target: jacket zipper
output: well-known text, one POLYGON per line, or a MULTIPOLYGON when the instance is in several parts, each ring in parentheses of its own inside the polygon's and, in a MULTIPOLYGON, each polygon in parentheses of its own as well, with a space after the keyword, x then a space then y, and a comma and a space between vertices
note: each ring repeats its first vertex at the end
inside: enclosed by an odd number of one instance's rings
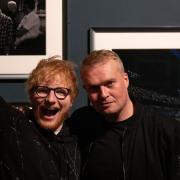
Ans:
POLYGON ((124 152, 124 143, 125 135, 127 131, 127 128, 125 128, 123 132, 122 139, 122 162, 123 170, 123 174, 124 178, 122 179, 126 180, 126 169, 125 165, 124 152))
POLYGON ((85 169, 88 163, 88 158, 90 157, 88 157, 91 152, 92 148, 94 144, 94 142, 91 142, 89 146, 88 150, 87 154, 88 153, 86 161, 85 160, 84 164, 82 168, 82 174, 84 174, 85 169))

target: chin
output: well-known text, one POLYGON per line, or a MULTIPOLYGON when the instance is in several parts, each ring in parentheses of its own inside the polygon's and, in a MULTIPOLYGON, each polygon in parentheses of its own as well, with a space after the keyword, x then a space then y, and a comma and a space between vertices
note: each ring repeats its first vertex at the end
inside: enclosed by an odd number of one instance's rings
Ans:
POLYGON ((109 115, 114 113, 111 109, 107 108, 105 109, 101 109, 98 111, 97 109, 98 112, 105 115, 109 115))
POLYGON ((38 122, 38 124, 39 124, 41 128, 54 131, 59 127, 62 122, 45 122, 41 120, 41 121, 38 122))

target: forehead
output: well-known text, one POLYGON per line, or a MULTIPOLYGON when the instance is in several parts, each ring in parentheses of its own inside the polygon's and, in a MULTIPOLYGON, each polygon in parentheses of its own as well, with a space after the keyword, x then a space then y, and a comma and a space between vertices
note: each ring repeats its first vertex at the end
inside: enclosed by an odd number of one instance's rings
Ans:
POLYGON ((99 84, 104 83, 108 81, 113 81, 117 79, 118 78, 122 78, 121 74, 122 75, 123 74, 121 70, 120 71, 120 67, 116 61, 108 61, 110 62, 95 64, 97 65, 85 68, 83 73, 82 74, 82 79, 84 84, 99 84))
POLYGON ((98 73, 96 74, 101 73, 106 74, 111 73, 108 75, 116 73, 121 73, 121 71, 120 64, 116 61, 110 60, 112 61, 104 61, 101 63, 102 62, 93 65, 91 66, 87 66, 85 67, 83 72, 86 74, 91 74, 98 73))
POLYGON ((53 76, 45 76, 39 83, 39 85, 55 85, 65 87, 69 85, 69 84, 66 78, 64 77, 66 76, 56 75, 55 76, 51 77, 53 76))

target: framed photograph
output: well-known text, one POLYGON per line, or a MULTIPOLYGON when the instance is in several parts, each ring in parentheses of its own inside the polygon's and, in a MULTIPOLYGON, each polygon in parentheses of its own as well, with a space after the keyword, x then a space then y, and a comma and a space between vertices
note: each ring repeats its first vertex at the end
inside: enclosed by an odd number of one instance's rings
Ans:
POLYGON ((178 110, 180 106, 180 27, 162 27, 160 28, 94 28, 90 29, 90 51, 94 50, 107 49, 115 51, 120 57, 124 64, 126 72, 128 73, 130 81, 130 87, 129 89, 131 93, 144 103, 147 103, 159 106, 174 107, 178 112, 178 118, 180 118, 180 114, 178 110))
MULTIPOLYGON (((63 56, 63 22, 64 0, 53 0, 53 2, 46 0, 38 0, 35 2, 43 2, 42 7, 45 9, 41 9, 41 7, 36 7, 37 13, 42 21, 41 22, 41 26, 43 26, 44 30, 43 29, 44 36, 45 36, 43 40, 44 44, 44 51, 43 53, 31 54, 27 54, 23 51, 19 54, 0 55, 0 79, 26 79, 31 71, 37 64, 40 59, 46 58, 54 55, 58 55, 63 56)), ((36 46, 37 51, 41 48, 36 44, 37 48, 36 46)), ((24 9, 23 8, 23 4, 22 3, 20 8, 24 9)), ((38 40, 37 43, 39 42, 38 40)))

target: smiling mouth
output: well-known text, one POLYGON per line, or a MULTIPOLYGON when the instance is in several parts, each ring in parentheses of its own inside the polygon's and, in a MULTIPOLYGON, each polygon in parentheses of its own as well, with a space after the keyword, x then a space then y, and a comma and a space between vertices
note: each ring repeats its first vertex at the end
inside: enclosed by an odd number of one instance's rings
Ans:
POLYGON ((52 116, 56 115, 56 113, 60 110, 58 108, 50 109, 46 108, 42 108, 42 113, 46 116, 52 116))

